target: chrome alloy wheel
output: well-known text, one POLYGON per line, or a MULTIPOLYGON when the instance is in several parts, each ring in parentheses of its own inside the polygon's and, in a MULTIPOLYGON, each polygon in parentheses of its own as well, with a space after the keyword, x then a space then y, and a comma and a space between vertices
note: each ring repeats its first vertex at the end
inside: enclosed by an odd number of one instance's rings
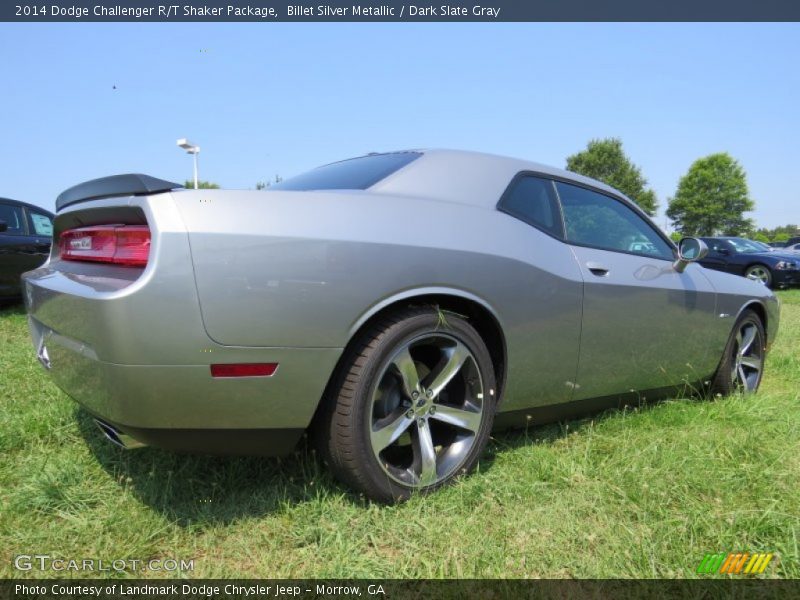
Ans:
POLYGON ((771 275, 768 268, 758 265, 752 267, 747 270, 746 277, 752 280, 757 281, 765 285, 769 284, 771 279, 771 275))
POLYGON ((735 387, 746 393, 754 391, 758 386, 762 371, 764 355, 764 342, 759 328, 752 321, 744 321, 737 333, 733 350, 731 380, 735 387))
POLYGON ((370 440, 373 452, 382 469, 391 479, 408 487, 421 488, 432 486, 450 476, 462 466, 474 444, 484 416, 484 388, 477 362, 467 346, 452 336, 436 332, 415 338, 399 349, 385 364, 372 395, 370 427, 370 440))

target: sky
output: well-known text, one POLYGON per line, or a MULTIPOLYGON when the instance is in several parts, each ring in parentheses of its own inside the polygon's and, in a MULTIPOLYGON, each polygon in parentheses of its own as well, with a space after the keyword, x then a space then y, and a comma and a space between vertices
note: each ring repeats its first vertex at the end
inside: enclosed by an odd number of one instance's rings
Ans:
POLYGON ((583 149, 591 138, 618 137, 657 194, 661 208, 656 222, 664 227, 663 209, 694 159, 725 150, 744 166, 756 208, 750 215, 760 227, 800 222, 800 24, 735 24, 279 23, 100 23, 4 24, 0 27, 0 194, 52 209, 58 192, 81 181, 117 173, 138 172, 181 182, 192 177, 191 158, 175 145, 181 136, 200 146, 199 177, 229 188, 249 188, 278 174, 285 178, 324 163, 369 152, 416 148, 450 148, 476 150, 518 157, 563 168, 567 156, 583 149))

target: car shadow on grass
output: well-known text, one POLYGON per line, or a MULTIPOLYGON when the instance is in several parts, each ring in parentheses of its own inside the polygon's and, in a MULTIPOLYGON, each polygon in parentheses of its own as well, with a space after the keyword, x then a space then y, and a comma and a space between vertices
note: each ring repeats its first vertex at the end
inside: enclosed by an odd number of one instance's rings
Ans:
POLYGON ((369 506, 369 501, 333 479, 304 436, 295 452, 285 457, 252 457, 193 455, 152 448, 125 450, 110 443, 99 430, 90 414, 78 408, 75 415, 80 432, 88 448, 101 466, 118 484, 131 492, 138 500, 182 526, 191 527, 233 522, 248 518, 255 518, 282 511, 299 504, 333 500, 350 505, 369 506))
MULTIPOLYGON (((346 505, 366 508, 373 503, 362 495, 354 492, 333 478, 305 436, 292 455, 280 458, 191 455, 152 448, 124 450, 107 441, 88 413, 76 408, 76 418, 81 433, 89 449, 102 467, 120 486, 128 490, 141 502, 183 527, 199 527, 230 523, 280 512, 303 503, 339 502, 346 505)), ((620 413, 621 409, 608 409, 603 411, 558 422, 505 430, 494 434, 480 461, 480 471, 485 472, 491 468, 500 454, 533 444, 550 444, 620 413)), ((662 401, 640 403, 636 410, 649 410, 662 401)))

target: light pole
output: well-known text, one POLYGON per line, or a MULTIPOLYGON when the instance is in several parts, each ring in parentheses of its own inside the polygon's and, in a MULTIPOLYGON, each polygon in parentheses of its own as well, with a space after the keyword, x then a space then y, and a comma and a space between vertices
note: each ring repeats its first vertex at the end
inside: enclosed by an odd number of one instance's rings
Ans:
POLYGON ((197 156, 200 151, 200 147, 192 144, 185 138, 177 139, 177 145, 183 149, 189 154, 193 154, 194 189, 198 189, 198 173, 197 156))

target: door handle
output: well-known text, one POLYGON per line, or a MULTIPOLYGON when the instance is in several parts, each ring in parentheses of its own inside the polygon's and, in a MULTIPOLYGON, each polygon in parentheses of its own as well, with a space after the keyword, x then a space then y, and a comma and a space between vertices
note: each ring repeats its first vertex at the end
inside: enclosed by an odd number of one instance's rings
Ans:
POLYGON ((596 276, 601 277, 607 276, 609 272, 609 268, 601 264, 596 262, 591 261, 586 263, 586 266, 590 272, 596 276))

